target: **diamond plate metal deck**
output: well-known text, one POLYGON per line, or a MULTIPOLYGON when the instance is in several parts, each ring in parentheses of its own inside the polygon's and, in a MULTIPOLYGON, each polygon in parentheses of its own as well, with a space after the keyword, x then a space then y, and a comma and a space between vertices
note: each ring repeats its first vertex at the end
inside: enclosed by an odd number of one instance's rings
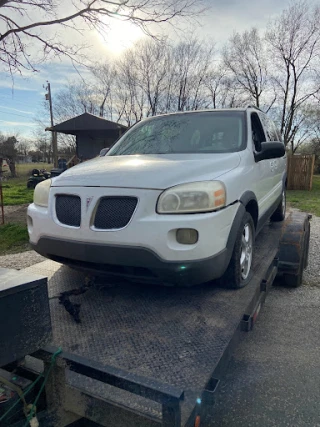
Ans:
MULTIPOLYGON (((201 393, 232 338, 247 308, 250 304, 269 266, 276 255, 282 227, 278 224, 269 224, 262 230, 256 242, 252 281, 242 290, 227 290, 219 288, 215 284, 190 288, 172 288, 130 284, 113 285, 109 282, 101 289, 92 288, 84 294, 70 298, 81 305, 81 323, 77 324, 54 297, 63 291, 79 287, 84 284, 84 275, 52 261, 45 261, 28 268, 25 271, 48 276, 50 304, 53 332, 53 345, 60 346, 65 350, 100 362, 183 388, 186 393, 186 399, 182 409, 183 419, 187 419, 195 401, 195 397, 201 393)), ((120 403, 122 396, 126 396, 124 404, 154 416, 160 411, 156 404, 149 404, 149 410, 141 398, 127 397, 128 393, 112 391, 113 400, 120 403)), ((69 379, 73 386, 80 386, 88 391, 90 389, 104 397, 110 397, 110 386, 74 376, 69 379)))

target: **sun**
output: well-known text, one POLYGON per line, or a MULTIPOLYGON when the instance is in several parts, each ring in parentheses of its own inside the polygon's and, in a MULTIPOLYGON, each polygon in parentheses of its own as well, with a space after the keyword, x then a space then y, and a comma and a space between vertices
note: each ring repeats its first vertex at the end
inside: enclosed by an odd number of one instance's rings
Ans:
POLYGON ((137 26, 127 20, 114 19, 114 20, 108 22, 109 29, 104 36, 103 39, 104 46, 114 54, 118 54, 129 48, 133 46, 133 44, 143 37, 145 35, 141 29, 137 26))

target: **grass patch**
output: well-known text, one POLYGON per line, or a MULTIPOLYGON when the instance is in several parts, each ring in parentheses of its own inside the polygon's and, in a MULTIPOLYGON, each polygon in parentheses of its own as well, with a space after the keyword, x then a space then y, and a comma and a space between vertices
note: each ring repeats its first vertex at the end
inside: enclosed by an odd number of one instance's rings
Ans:
POLYGON ((26 185, 26 178, 14 178, 7 181, 3 182, 3 194, 4 206, 13 205, 18 205, 31 203, 33 200, 33 189, 28 189, 26 185))
POLYGON ((44 163, 33 163, 29 164, 20 164, 16 165, 16 170, 18 177, 13 179, 9 178, 2 183, 3 188, 4 206, 27 204, 32 203, 33 199, 33 189, 27 189, 27 180, 31 173, 32 169, 47 169, 48 171, 52 169, 53 165, 48 164, 44 163))
POLYGON ((15 224, 7 223, 9 224, 0 225, 0 255, 4 255, 21 252, 29 249, 28 243, 29 239, 26 225, 15 224))
POLYGON ((293 190, 287 191, 287 200, 292 207, 297 208, 303 211, 314 214, 320 217, 320 176, 316 174, 313 178, 313 183, 311 191, 307 191, 293 190))

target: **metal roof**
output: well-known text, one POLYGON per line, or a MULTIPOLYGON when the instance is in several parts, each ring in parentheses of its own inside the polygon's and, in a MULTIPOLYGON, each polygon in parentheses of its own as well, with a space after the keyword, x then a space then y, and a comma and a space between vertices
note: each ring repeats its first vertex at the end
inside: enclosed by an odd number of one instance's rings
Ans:
POLYGON ((49 131, 53 131, 68 134, 76 135, 83 132, 96 132, 110 130, 125 130, 128 128, 125 126, 96 116, 88 113, 84 113, 80 115, 56 125, 52 127, 47 127, 46 130, 49 131))

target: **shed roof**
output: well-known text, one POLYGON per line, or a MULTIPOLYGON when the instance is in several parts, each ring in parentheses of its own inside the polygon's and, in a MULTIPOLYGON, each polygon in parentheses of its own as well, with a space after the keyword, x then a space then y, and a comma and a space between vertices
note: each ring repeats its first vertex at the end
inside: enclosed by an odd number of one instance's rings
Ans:
POLYGON ((46 128, 46 130, 51 131, 60 132, 60 133, 76 135, 83 132, 96 132, 110 130, 121 130, 126 131, 127 127, 123 125, 104 119, 88 113, 84 113, 80 115, 56 125, 55 126, 46 128))

